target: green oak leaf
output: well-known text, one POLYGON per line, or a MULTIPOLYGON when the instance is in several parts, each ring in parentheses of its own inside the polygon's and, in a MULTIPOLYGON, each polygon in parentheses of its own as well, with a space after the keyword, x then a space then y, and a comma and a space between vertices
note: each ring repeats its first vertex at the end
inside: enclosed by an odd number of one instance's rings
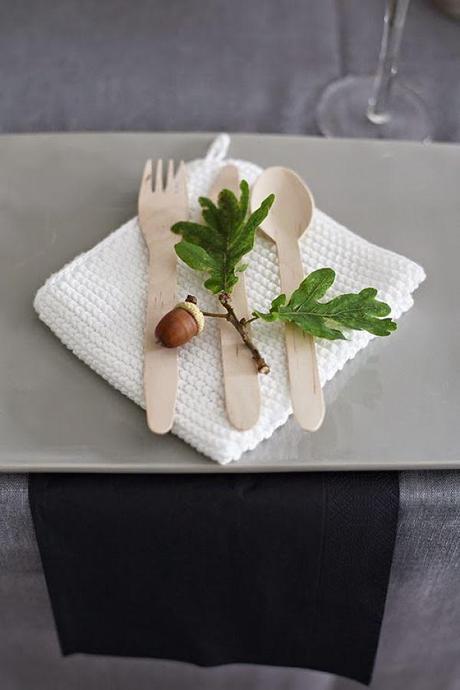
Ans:
POLYGON ((256 230, 268 214, 274 200, 273 194, 267 197, 258 209, 248 216, 249 196, 249 185, 244 179, 240 185, 241 194, 239 199, 229 190, 225 189, 220 192, 216 205, 208 198, 202 196, 199 200, 202 211, 203 224, 184 221, 176 223, 171 228, 173 232, 182 236, 181 240, 175 247, 176 254, 191 268, 205 273, 209 276, 203 285, 214 294, 224 292, 230 294, 234 286, 238 281, 238 274, 246 269, 247 265, 240 260, 253 249, 256 230))
POLYGON ((389 305, 376 299, 377 293, 375 288, 366 288, 357 293, 342 294, 325 303, 319 301, 333 284, 335 280, 335 271, 330 268, 322 268, 309 274, 292 294, 288 302, 284 293, 275 298, 268 313, 254 311, 253 315, 270 322, 278 320, 293 323, 303 330, 314 336, 332 340, 345 338, 341 328, 367 331, 378 336, 387 336, 396 329, 397 325, 391 318, 386 318, 391 312, 389 305))

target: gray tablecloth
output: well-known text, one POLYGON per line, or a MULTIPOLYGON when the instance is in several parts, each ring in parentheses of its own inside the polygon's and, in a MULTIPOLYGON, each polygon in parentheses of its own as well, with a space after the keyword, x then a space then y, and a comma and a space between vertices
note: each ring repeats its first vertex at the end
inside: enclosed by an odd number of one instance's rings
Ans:
MULTIPOLYGON (((316 133, 315 108, 319 96, 328 83, 349 73, 369 73, 375 69, 382 29, 384 0, 369 2, 361 0, 250 0, 137 0, 133 3, 123 0, 1 0, 0 11, 0 131, 157 130, 316 133)), ((429 0, 412 0, 402 49, 400 75, 425 100, 431 112, 436 140, 460 141, 460 24, 440 13, 429 0)))
MULTIPOLYGON (((300 670, 245 666, 231 666, 205 670, 186 664, 161 661, 78 656, 61 658, 33 531, 27 500, 27 480, 25 476, 0 477, 0 617, 0 684, 3 690, 48 690, 52 688, 98 690, 188 689, 219 690, 234 688, 241 690, 304 690, 358 690, 359 684, 322 673, 300 670)), ((460 518, 459 504, 460 474, 455 472, 408 472, 402 474, 400 520, 391 578, 372 690, 457 690, 460 676, 459 634, 460 630, 460 591, 458 579, 460 518)))

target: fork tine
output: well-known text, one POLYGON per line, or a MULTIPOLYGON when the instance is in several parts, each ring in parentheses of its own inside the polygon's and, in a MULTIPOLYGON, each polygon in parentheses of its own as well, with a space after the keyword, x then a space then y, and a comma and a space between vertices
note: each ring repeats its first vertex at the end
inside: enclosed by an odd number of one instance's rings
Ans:
POLYGON ((170 189, 173 182, 174 176, 174 162, 171 158, 168 163, 167 176, 166 185, 166 189, 170 189))
POLYGON ((145 164, 141 184, 141 190, 145 190, 152 191, 152 160, 148 159, 145 164))
POLYGON ((158 159, 156 169, 155 185, 154 190, 156 192, 161 192, 163 189, 163 164, 162 159, 158 159))

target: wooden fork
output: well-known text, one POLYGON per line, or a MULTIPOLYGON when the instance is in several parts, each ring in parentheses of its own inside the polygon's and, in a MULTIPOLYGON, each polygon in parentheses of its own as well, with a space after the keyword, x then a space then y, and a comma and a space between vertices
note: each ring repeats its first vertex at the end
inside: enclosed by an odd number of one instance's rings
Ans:
POLYGON ((188 204, 185 167, 183 161, 174 175, 174 162, 170 160, 167 168, 166 183, 163 182, 163 163, 160 158, 157 162, 154 179, 152 161, 148 160, 145 166, 139 193, 138 204, 139 223, 149 251, 149 277, 144 336, 144 388, 147 422, 150 430, 161 435, 168 432, 173 425, 178 379, 177 351, 162 346, 155 338, 155 328, 162 317, 176 305, 176 273, 177 259, 174 248, 178 238, 171 232, 171 226, 176 222, 188 218, 188 204))

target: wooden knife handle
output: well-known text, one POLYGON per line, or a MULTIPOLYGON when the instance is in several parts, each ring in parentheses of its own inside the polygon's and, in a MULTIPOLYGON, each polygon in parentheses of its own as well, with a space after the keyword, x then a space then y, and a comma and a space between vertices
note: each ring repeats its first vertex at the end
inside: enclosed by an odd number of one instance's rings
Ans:
MULTIPOLYGON (((228 418, 235 428, 242 431, 252 428, 258 420, 260 413, 260 390, 258 376, 255 364, 250 352, 233 326, 221 318, 220 323, 220 332, 226 408, 228 418)), ((232 303, 238 318, 249 317, 244 278, 242 273, 232 293, 232 303)))

